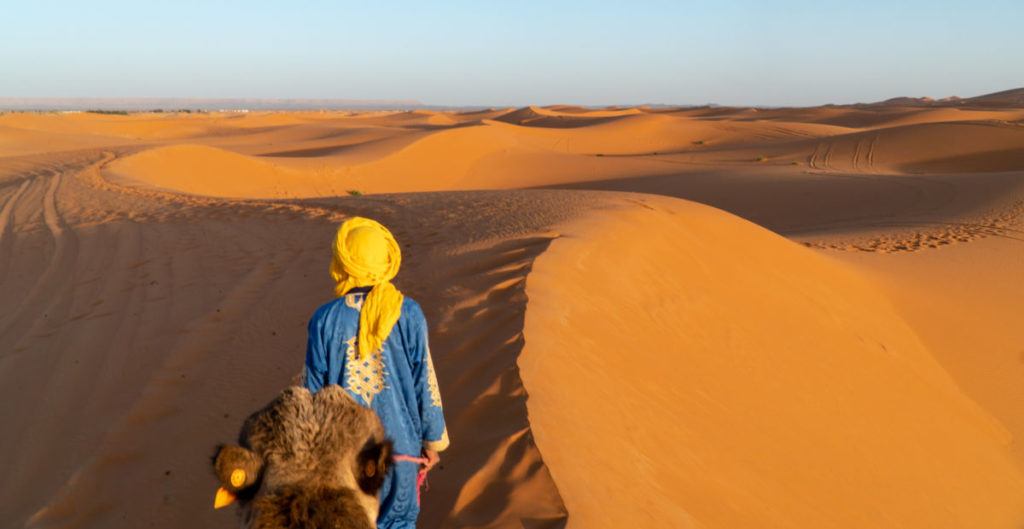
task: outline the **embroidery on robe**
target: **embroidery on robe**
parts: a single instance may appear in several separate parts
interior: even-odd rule
[[[346,389],[352,393],[362,397],[368,405],[372,404],[372,399],[384,389],[384,369],[382,351],[373,352],[364,360],[359,359],[356,344],[357,337],[354,337],[346,341],[347,348],[346,353]]]
[[[440,396],[439,386],[430,353],[428,345],[427,353],[428,382],[432,405],[436,407],[442,407],[441,394]]]
[[[364,300],[364,295],[360,292],[361,293],[350,293],[345,295],[345,304],[349,307],[360,311]]]

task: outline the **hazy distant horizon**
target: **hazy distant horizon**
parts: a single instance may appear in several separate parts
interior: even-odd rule
[[[403,110],[424,109],[447,110],[471,110],[491,108],[513,108],[527,106],[551,106],[547,105],[499,105],[459,104],[449,105],[431,104],[413,100],[356,99],[344,98],[242,98],[238,97],[218,98],[183,97],[6,97],[0,94],[0,111],[62,111],[121,110],[134,112],[152,110],[278,110]],[[805,105],[730,105],[713,102],[692,103],[654,102],[587,104],[564,101],[557,104],[599,108],[620,106],[685,107],[715,106],[728,107],[755,107],[764,108],[801,107]],[[937,97],[908,94],[898,94],[875,101],[832,102],[806,106],[872,104],[895,98],[907,98],[930,97],[937,100],[947,97],[970,98],[1024,87],[1012,87],[983,94],[953,94]]]
[[[378,4],[347,2],[179,2],[168,4],[107,0],[84,4],[63,0],[15,3],[7,8],[9,25],[0,36],[0,97],[156,97],[421,101],[426,106],[498,107],[568,103],[592,106],[644,104],[750,106],[809,106],[877,101],[900,96],[965,97],[1024,86],[1024,34],[1017,26],[1024,17],[1024,3],[1017,1],[925,1],[840,3],[800,1],[760,2],[741,0],[694,4],[649,0],[624,5],[576,0],[509,4],[450,2],[440,5],[403,1]]]
[[[968,98],[1024,88],[1024,80],[1016,85],[997,87],[983,92],[961,93],[903,93],[883,94],[873,99],[843,100],[835,99],[806,104],[761,104],[741,101],[725,102],[715,100],[701,101],[629,101],[583,102],[572,100],[550,100],[543,102],[519,101],[512,103],[483,103],[433,102],[410,98],[388,99],[378,98],[270,96],[262,97],[228,96],[218,97],[184,96],[47,96],[0,94],[0,110],[19,110],[6,104],[12,101],[43,101],[47,102],[70,101],[93,101],[106,103],[99,106],[75,106],[72,110],[103,109],[120,109],[129,110],[164,107],[168,109],[175,108],[203,108],[163,104],[156,107],[131,105],[127,106],[105,106],[118,101],[187,102],[229,101],[234,102],[248,101],[257,102],[303,102],[322,101],[329,102],[327,107],[304,104],[293,108],[313,109],[381,107],[394,108],[449,108],[453,109],[470,108],[516,108],[530,106],[570,105],[595,108],[620,106],[625,107],[648,106],[685,107],[711,106],[768,108],[836,106],[876,103],[895,98],[930,98],[936,100],[948,98]],[[54,106],[53,110],[63,109]],[[282,110],[291,108],[286,105]]]

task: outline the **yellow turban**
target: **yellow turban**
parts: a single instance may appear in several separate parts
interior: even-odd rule
[[[344,296],[351,288],[373,286],[372,290],[367,294],[361,307],[357,345],[360,358],[366,358],[372,353],[379,351],[399,318],[404,297],[391,282],[398,272],[401,262],[401,252],[396,240],[387,228],[372,219],[354,217],[347,220],[339,227],[333,246],[333,257],[330,267],[330,273],[336,284],[335,295]]]

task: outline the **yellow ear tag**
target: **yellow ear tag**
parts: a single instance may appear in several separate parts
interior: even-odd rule
[[[237,468],[232,470],[230,477],[230,481],[231,485],[237,489],[242,487],[246,480],[246,472],[242,469]]]

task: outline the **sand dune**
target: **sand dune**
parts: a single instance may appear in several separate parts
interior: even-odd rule
[[[107,115],[86,113],[76,114],[10,114],[0,117],[3,123],[28,130],[51,133],[97,135],[136,140],[169,139],[185,138],[209,133],[214,124],[211,117],[203,115],[147,114],[135,114],[127,116]]]
[[[262,157],[260,161],[211,150],[192,149],[177,162],[169,162],[168,155],[143,152],[111,167],[111,175],[123,184],[135,183],[197,194],[268,197],[329,196],[350,189],[368,193],[470,189],[503,189],[677,172],[680,162],[710,163],[704,159],[737,156],[747,160],[749,145],[775,145],[778,151],[797,139],[825,137],[837,132],[835,127],[811,124],[758,122],[733,124],[635,112],[617,112],[613,117],[581,118],[588,123],[561,127],[518,125],[496,120],[463,123],[438,129],[423,129],[418,126],[396,133],[397,124],[420,120],[421,114],[403,113],[374,118],[375,128],[343,128],[329,135],[322,124],[316,125],[315,134],[308,126],[223,137],[200,136],[195,141]],[[248,175],[238,188],[234,180],[216,184],[217,175]],[[179,178],[186,166],[195,178]],[[665,154],[684,156],[685,160],[672,159]],[[384,118],[391,125],[383,129]]]
[[[923,107],[892,105],[881,106],[833,106],[805,108],[758,109],[708,108],[677,111],[659,111],[659,113],[670,113],[695,117],[737,120],[781,120],[802,123],[817,123],[852,128],[881,128],[912,124],[957,121],[1001,120],[1018,121],[1024,118],[1024,111],[1018,108],[1002,109],[963,108],[947,107]]]
[[[857,273],[753,225],[709,208],[669,200],[637,199],[638,205],[572,223],[537,261],[528,279],[524,353],[521,361],[533,431],[571,515],[570,527],[620,527],[637,524],[682,527],[1009,527],[1021,519],[1024,478],[1005,454],[1010,435],[964,396],[882,294]]]
[[[908,125],[837,136],[816,144],[807,162],[810,168],[859,172],[918,173],[987,172],[1024,170],[1024,125],[1003,121],[967,121]],[[807,148],[801,146],[801,153]]]
[[[56,133],[11,127],[0,125],[0,156],[12,156],[50,152],[54,150],[73,150],[92,147],[114,145],[120,142],[115,138],[88,134]]]
[[[315,179],[312,175],[275,164],[265,160],[201,145],[175,145],[147,150],[119,160],[110,166],[108,173],[114,182],[129,181],[137,185],[141,183],[154,188],[183,191],[194,194],[224,197],[274,196],[279,197],[310,195],[341,195],[343,190],[330,187],[325,179]]]
[[[1024,106],[1024,89],[1018,88],[964,99],[963,103],[982,106],[1007,107],[1019,107]]]
[[[0,518],[14,527],[234,526],[233,516],[209,509],[208,451],[238,429],[238,421],[295,378],[301,366],[306,317],[331,294],[325,270],[331,230],[348,214],[372,215],[392,227],[406,254],[398,286],[424,306],[454,442],[424,499],[423,527],[620,527],[638,524],[678,527],[1018,527],[1024,519],[1024,416],[1019,405],[1021,244],[1024,239],[1024,136],[1019,107],[868,105],[798,109],[710,108],[589,108],[561,105],[466,112],[330,112],[95,115],[5,114],[0,116],[0,410],[7,427],[0,431]]]
[[[590,110],[577,107],[570,107],[564,106],[548,108],[533,106],[529,106],[512,111],[493,118],[494,120],[518,125],[529,126],[559,128],[569,128],[580,127],[592,124],[605,122],[609,119],[640,114],[641,110],[632,108],[620,110]]]

